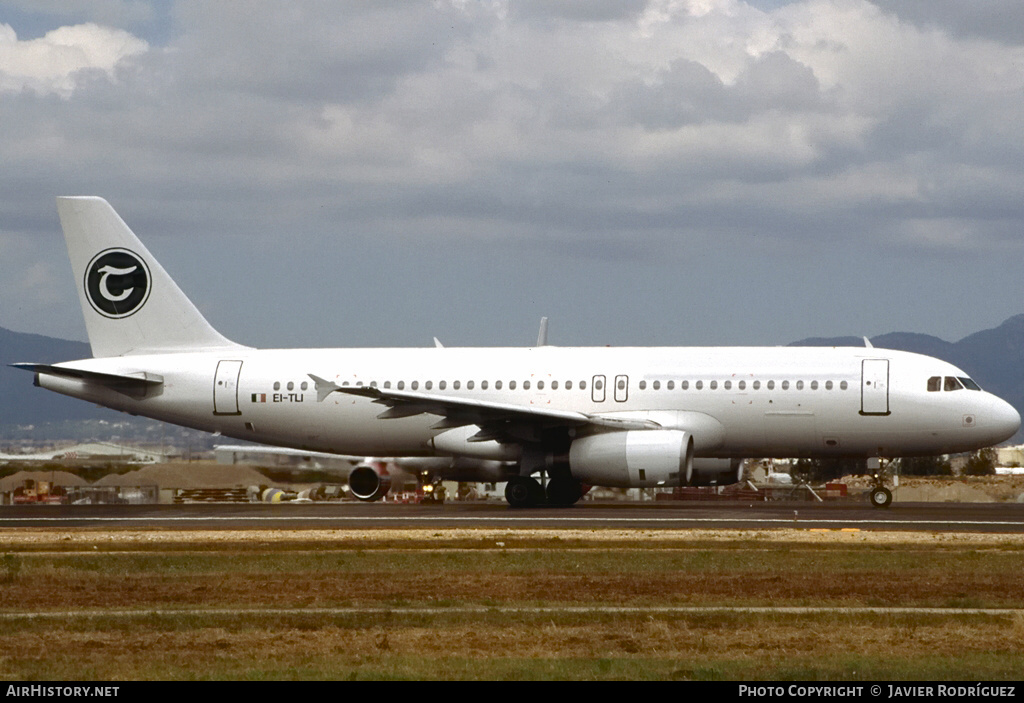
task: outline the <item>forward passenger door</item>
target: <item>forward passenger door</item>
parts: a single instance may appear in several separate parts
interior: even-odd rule
[[[888,415],[890,411],[888,387],[889,377],[889,359],[863,359],[862,364],[862,375],[861,388],[862,402],[861,415]]]

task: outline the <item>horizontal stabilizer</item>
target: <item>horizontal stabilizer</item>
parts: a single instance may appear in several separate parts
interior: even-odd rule
[[[72,378],[108,388],[117,392],[137,398],[148,397],[159,394],[165,379],[159,375],[142,371],[123,374],[117,374],[80,369],[72,367],[30,363],[16,363],[9,366],[42,374],[66,378]]]

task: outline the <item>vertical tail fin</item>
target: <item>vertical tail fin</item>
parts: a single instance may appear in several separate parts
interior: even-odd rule
[[[95,358],[133,354],[241,348],[215,331],[109,204],[100,197],[58,197],[57,206],[75,278],[91,347]]]

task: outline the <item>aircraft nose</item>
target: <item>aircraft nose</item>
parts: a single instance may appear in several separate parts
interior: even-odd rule
[[[999,436],[998,441],[1002,441],[1011,437],[1016,434],[1021,425],[1021,417],[1017,410],[1008,403],[998,398],[994,398],[993,407],[989,414],[993,434]]]

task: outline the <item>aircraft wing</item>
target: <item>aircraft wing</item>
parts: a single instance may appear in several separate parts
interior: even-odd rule
[[[382,419],[404,418],[424,414],[438,415],[441,419],[431,427],[440,430],[473,425],[482,428],[468,440],[478,442],[493,440],[502,441],[515,441],[531,437],[540,431],[588,426],[619,430],[634,429],[653,429],[659,427],[657,423],[647,420],[611,418],[574,411],[554,409],[542,406],[501,403],[464,398],[456,396],[384,389],[367,386],[342,386],[308,373],[315,383],[319,402],[323,400],[331,393],[336,392],[364,397],[387,407],[378,417]]]

